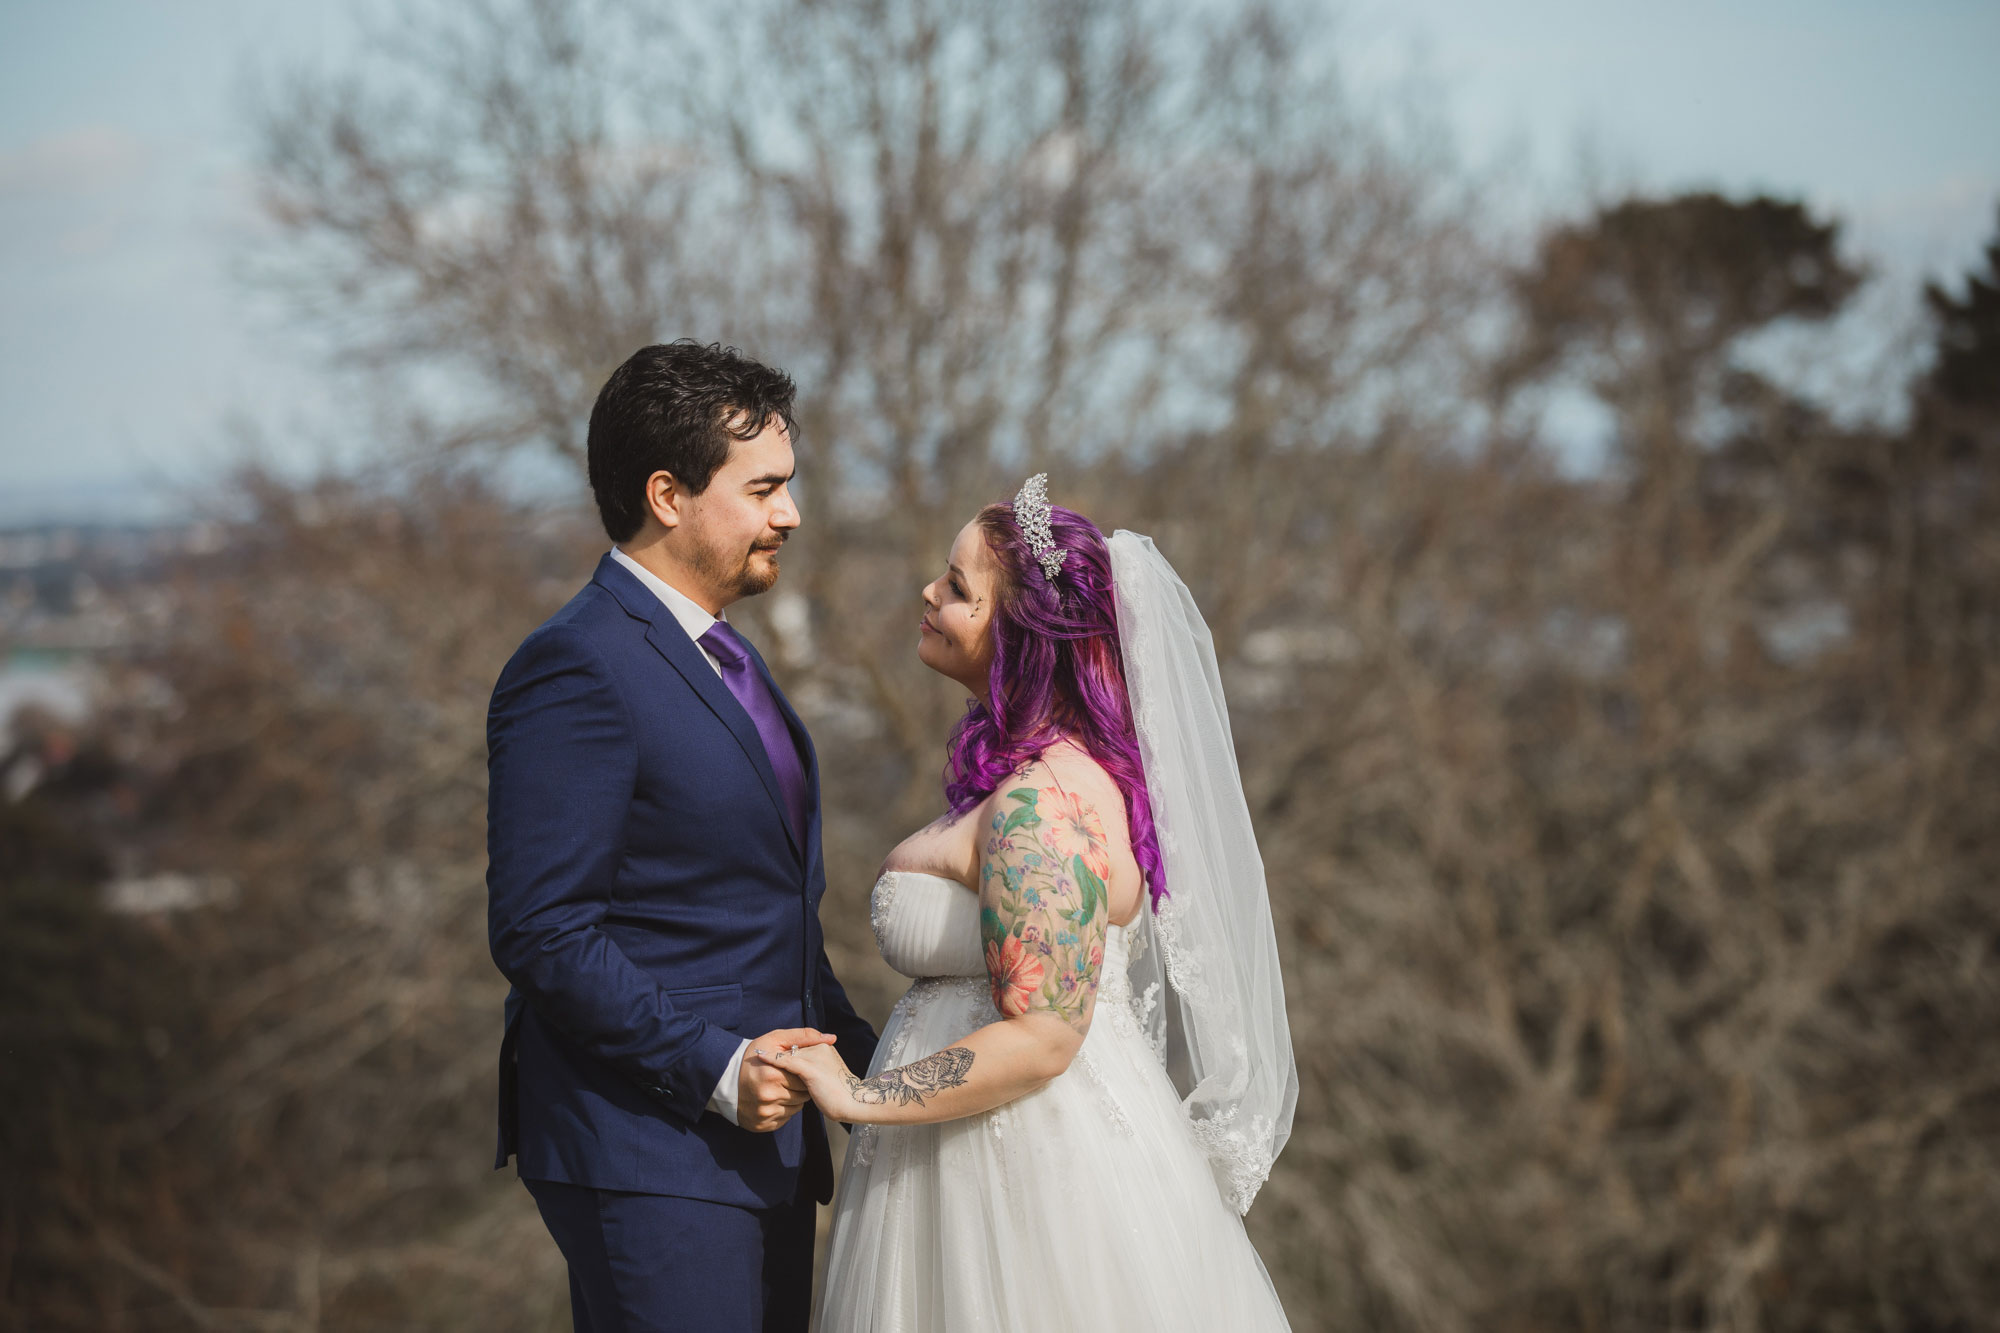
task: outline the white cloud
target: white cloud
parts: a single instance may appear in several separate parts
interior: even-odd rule
[[[48,135],[12,152],[0,153],[0,195],[70,195],[95,194],[132,182],[145,172],[152,159],[143,141],[128,132],[111,126],[84,126]]]

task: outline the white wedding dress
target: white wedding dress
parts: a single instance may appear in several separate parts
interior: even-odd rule
[[[816,1323],[826,1333],[872,1330],[878,1333],[1111,1333],[1118,1330],[1281,1330],[1289,1327],[1264,1267],[1221,1189],[1146,1028],[1128,977],[1129,952],[1143,933],[1111,925],[1091,1028],[1070,1069],[1040,1090],[980,1115],[923,1126],[858,1126],[850,1138],[835,1207],[827,1276]],[[871,1075],[939,1051],[997,1019],[983,959],[977,895],[953,880],[925,873],[890,871],[874,886],[871,918],[885,961],[916,981],[894,1008],[870,1069]]]

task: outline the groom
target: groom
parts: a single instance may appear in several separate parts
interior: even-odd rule
[[[489,708],[489,929],[492,957],[513,986],[504,1011],[497,1166],[518,1155],[520,1173],[568,1264],[574,1326],[580,1331],[805,1329],[809,1314],[815,1203],[830,1199],[833,1173],[824,1126],[797,1079],[769,1060],[781,1045],[833,1042],[849,1067],[865,1076],[876,1035],[852,1008],[825,957],[817,911],[823,892],[817,763],[809,737],[753,647],[722,618],[727,605],[775,585],[779,548],[801,519],[790,497],[793,382],[733,350],[684,341],[639,350],[604,385],[589,420],[588,478],[613,549],[600,560],[590,584],[526,639],[502,672]]]

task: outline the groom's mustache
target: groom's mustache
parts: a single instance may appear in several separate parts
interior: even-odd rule
[[[774,541],[762,541],[753,544],[751,551],[775,551],[788,539],[788,535],[781,535]]]

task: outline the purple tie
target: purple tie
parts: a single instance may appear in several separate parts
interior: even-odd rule
[[[799,754],[773,694],[753,664],[747,644],[728,623],[719,620],[701,635],[699,643],[711,653],[720,666],[722,680],[753,721],[776,776],[783,801],[798,840],[803,847],[806,827],[806,781]]]

